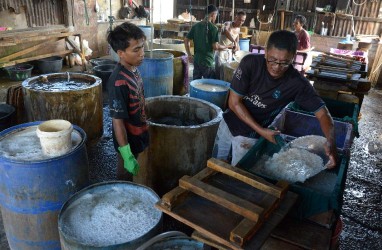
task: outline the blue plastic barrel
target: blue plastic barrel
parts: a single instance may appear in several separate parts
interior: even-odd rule
[[[223,111],[226,107],[226,103],[228,96],[228,91],[231,83],[225,81],[213,79],[199,79],[191,81],[190,86],[190,97],[195,97],[212,103],[220,107]]]
[[[73,134],[74,132],[79,140],[75,147],[68,153],[62,156],[32,161],[27,157],[19,159],[14,159],[7,155],[5,151],[6,146],[2,142],[6,140],[8,136],[16,136],[23,131],[31,131],[42,122],[33,122],[14,126],[5,130],[0,133],[0,203],[4,226],[9,245],[11,249],[25,250],[36,249],[60,249],[60,244],[57,219],[61,207],[69,197],[84,187],[89,184],[88,173],[88,161],[86,147],[85,143],[86,139],[86,134],[81,128],[74,126]],[[22,153],[24,145],[21,141],[18,146]],[[24,143],[28,144],[30,140]]]
[[[142,25],[138,25],[138,26],[144,33],[146,37],[146,41],[151,41],[152,39],[152,31],[153,27],[152,26]]]
[[[250,39],[239,39],[239,42],[240,50],[245,51],[249,51],[250,41]]]
[[[145,51],[145,57],[142,64],[138,68],[141,74],[143,80],[144,86],[145,97],[153,97],[163,95],[173,95],[173,77],[174,73],[173,68],[173,60],[174,56],[170,53],[157,51]]]

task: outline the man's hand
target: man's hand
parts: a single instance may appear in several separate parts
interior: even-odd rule
[[[137,161],[131,151],[129,144],[126,145],[118,148],[124,161],[124,168],[129,172],[135,176],[138,172],[139,170],[139,166]]]
[[[329,159],[325,166],[327,169],[331,169],[335,167],[336,166],[337,154],[337,150],[334,144],[333,146],[328,140],[325,144],[325,150],[326,154],[329,158]]]
[[[188,62],[190,63],[194,63],[194,57],[191,55],[189,55],[188,58]]]
[[[281,132],[278,130],[274,130],[266,128],[263,128],[261,132],[262,133],[258,133],[267,140],[273,143],[273,144],[277,144],[277,142],[275,138],[275,136],[280,134]]]

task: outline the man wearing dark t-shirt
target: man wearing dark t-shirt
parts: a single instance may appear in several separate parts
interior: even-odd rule
[[[326,152],[330,160],[326,166],[329,168],[335,167],[336,154],[336,150],[333,121],[323,101],[317,94],[307,79],[301,76],[296,69],[293,68],[292,63],[296,53],[297,43],[297,39],[294,33],[283,30],[272,32],[268,40],[265,55],[259,55],[251,54],[244,57],[234,73],[230,90],[228,102],[229,109],[223,114],[223,118],[218,130],[213,151],[213,156],[219,159],[228,160],[231,149],[235,150],[232,145],[236,138],[251,138],[256,139],[261,136],[273,143],[276,143],[274,135],[280,134],[280,131],[267,128],[279,112],[290,102],[294,101],[307,111],[314,112],[320,123],[321,128],[327,140],[326,147]],[[237,161],[232,164],[235,165]]]
[[[194,64],[193,79],[210,78],[216,78],[215,70],[214,65],[214,50],[219,51],[227,49],[232,49],[234,45],[222,45],[218,43],[218,28],[213,24],[216,20],[218,13],[218,8],[213,5],[208,5],[206,9],[206,18],[202,21],[193,25],[190,31],[187,35],[184,40],[185,47],[188,57],[189,61]],[[191,39],[194,44],[194,57],[191,53]]]
[[[110,112],[112,119],[112,130],[114,146],[118,154],[117,180],[132,180],[132,175],[137,175],[139,170],[138,155],[147,148],[149,141],[148,128],[146,118],[143,82],[141,76],[137,67],[143,62],[144,56],[144,43],[146,39],[142,29],[131,23],[125,22],[118,26],[108,34],[108,41],[113,49],[118,55],[120,59],[108,81],[108,88]]]

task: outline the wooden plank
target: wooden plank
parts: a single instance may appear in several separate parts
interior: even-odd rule
[[[61,40],[59,38],[55,38],[51,40],[49,40],[47,41],[31,47],[4,57],[0,58],[0,62],[4,62],[9,61],[12,59],[22,56],[38,49],[45,46],[49,43],[59,41],[57,40]]]
[[[197,231],[201,233],[207,237],[213,240],[213,241],[226,246],[230,249],[237,250],[241,250],[243,249],[239,246],[233,244],[219,236],[218,234],[210,230],[208,230],[190,220],[189,219],[179,215],[166,209],[166,207],[163,207],[160,202],[159,202],[155,204],[155,208],[156,207],[165,213],[169,215],[179,221],[191,227]],[[204,211],[207,212],[209,211]]]
[[[17,64],[26,62],[40,59],[53,56],[71,54],[69,53],[73,53],[73,50],[63,50],[65,51],[61,51],[45,54],[41,55],[27,58],[19,59],[5,63],[0,63],[0,67],[4,67],[16,65]]]
[[[262,219],[257,222],[254,222],[246,218],[242,220],[236,228],[231,231],[230,236],[230,240],[242,246],[246,242],[259,230],[262,225],[269,217],[276,208],[280,205],[281,199],[277,199],[277,198],[269,194],[268,194],[262,199],[268,203],[273,204],[273,205],[264,210]],[[289,184],[280,180],[276,185],[282,188],[287,188]]]
[[[14,46],[17,45],[13,40],[9,40],[9,39],[7,40],[0,40],[0,47]]]
[[[178,187],[175,188],[164,195],[163,196],[161,200],[162,205],[171,211],[171,209],[181,203],[188,194],[188,191],[182,188]],[[193,177],[199,180],[204,180],[210,177],[214,174],[217,173],[213,170],[208,168],[205,168],[198,173]]]
[[[0,33],[0,38],[11,38],[20,36],[22,37],[26,37],[45,35],[55,33],[67,32],[70,30],[69,29],[63,26],[59,25],[57,26],[49,26],[49,28],[45,27],[36,27],[25,29],[20,29],[12,30]]]
[[[202,231],[197,230],[193,232],[191,236],[196,239],[207,244],[220,249],[227,249],[226,247],[230,247],[228,249],[239,249],[252,250],[261,249],[262,245],[266,242],[269,237],[271,231],[283,220],[286,215],[290,210],[297,199],[297,195],[291,192],[287,192],[283,201],[277,209],[273,212],[269,218],[257,232],[242,248],[238,248],[238,244],[233,244],[230,242],[228,244],[220,239],[213,238],[206,234]]]
[[[282,198],[288,190],[288,187],[282,188],[276,186],[270,183],[259,177],[248,172],[235,167],[229,164],[214,158],[212,158],[207,161],[207,166],[219,172],[223,173],[241,181],[251,186],[261,190],[274,196],[278,198]]]
[[[216,188],[192,177],[187,176],[183,176],[179,181],[179,186],[184,189],[188,190],[200,196],[216,203],[228,209],[249,219],[253,221],[258,221],[264,210],[263,208],[233,195],[229,193]]]
[[[16,38],[15,37],[14,42],[19,43],[31,42],[45,40],[52,38],[62,38],[74,35],[74,33],[72,32],[68,32],[66,33],[62,33],[47,35],[38,36],[34,37],[24,37]]]
[[[306,221],[293,219],[287,216],[273,231],[271,235],[273,237],[306,249],[329,249],[332,232],[332,230],[326,228]]]
[[[260,229],[263,224],[264,220],[260,220],[256,222],[254,222],[248,219],[243,219],[238,225],[238,226],[231,231],[230,236],[230,241],[242,246]]]
[[[294,245],[284,241],[271,237],[269,237],[261,247],[260,249],[263,250],[273,250],[277,249],[288,250],[301,250],[301,247],[297,246]]]
[[[197,240],[198,241],[203,242],[208,245],[216,249],[223,250],[230,250],[231,248],[226,246],[222,244],[220,244],[212,240],[201,233],[197,231],[194,231],[191,236],[193,238]],[[240,249],[242,249],[241,247]]]
[[[313,65],[315,66],[310,66],[313,68],[326,71],[338,72],[347,73],[356,73],[356,70],[354,70],[346,68],[335,67],[323,65]]]

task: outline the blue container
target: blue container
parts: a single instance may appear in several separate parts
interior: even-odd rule
[[[245,51],[249,51],[250,41],[250,39],[239,39],[239,42],[240,50]]]
[[[151,41],[152,39],[152,31],[153,27],[152,26],[142,25],[138,25],[138,26],[144,33],[146,37],[146,41]]]
[[[287,142],[294,140],[295,138],[310,135],[315,135],[324,136],[319,123],[318,119],[313,115],[306,114],[292,111],[286,108],[284,108],[276,117],[270,126],[271,127],[276,128],[280,130],[283,137]],[[339,152],[345,155],[348,155],[354,138],[353,127],[351,123],[342,122],[340,121],[334,120],[334,127],[336,138],[336,145]]]
[[[212,79],[198,79],[191,81],[190,86],[190,97],[194,97],[213,103],[219,107],[223,110],[225,110],[228,96],[228,91],[231,83],[220,80]],[[210,86],[216,86],[216,89]]]
[[[331,115],[334,120],[352,123],[353,127],[354,136],[359,137],[358,124],[358,119],[360,108],[359,110],[359,105],[355,103],[345,102],[337,100],[321,97],[323,100]],[[286,107],[292,111],[303,113],[311,115],[314,115],[314,113],[305,111],[295,102],[292,102]]]
[[[173,68],[173,60],[174,56],[170,53],[157,51],[145,51],[145,57],[142,64],[138,68],[141,74],[143,80],[145,97],[153,97],[163,95],[173,95],[173,77],[174,73]]]
[[[301,219],[332,210],[333,210],[338,217],[342,210],[343,196],[349,163],[349,157],[345,155],[339,155],[339,161],[338,166],[334,169],[322,171],[320,174],[312,177],[304,183],[297,182],[290,184],[289,190],[299,195],[299,198],[290,214],[293,216]],[[242,168],[265,179],[273,184],[279,181],[263,174],[257,173],[254,167],[260,161],[262,161],[263,156],[270,156],[280,151],[281,147],[268,141],[261,136],[256,143],[244,156],[235,167]],[[333,177],[323,182],[322,178],[328,177],[329,173]],[[323,183],[327,184],[329,187],[322,188]]]
[[[60,249],[60,245],[57,220],[60,209],[66,200],[72,195],[87,185],[89,181],[88,176],[88,161],[86,147],[85,143],[86,139],[86,134],[80,127],[73,126],[75,131],[80,141],[78,145],[71,151],[65,155],[53,158],[42,160],[31,161],[27,158],[23,160],[17,160],[11,159],[3,154],[0,155],[0,203],[6,235],[11,249]],[[33,122],[15,126],[5,130],[0,133],[0,146],[3,147],[1,143],[6,137],[29,129],[32,131],[40,122]]]

